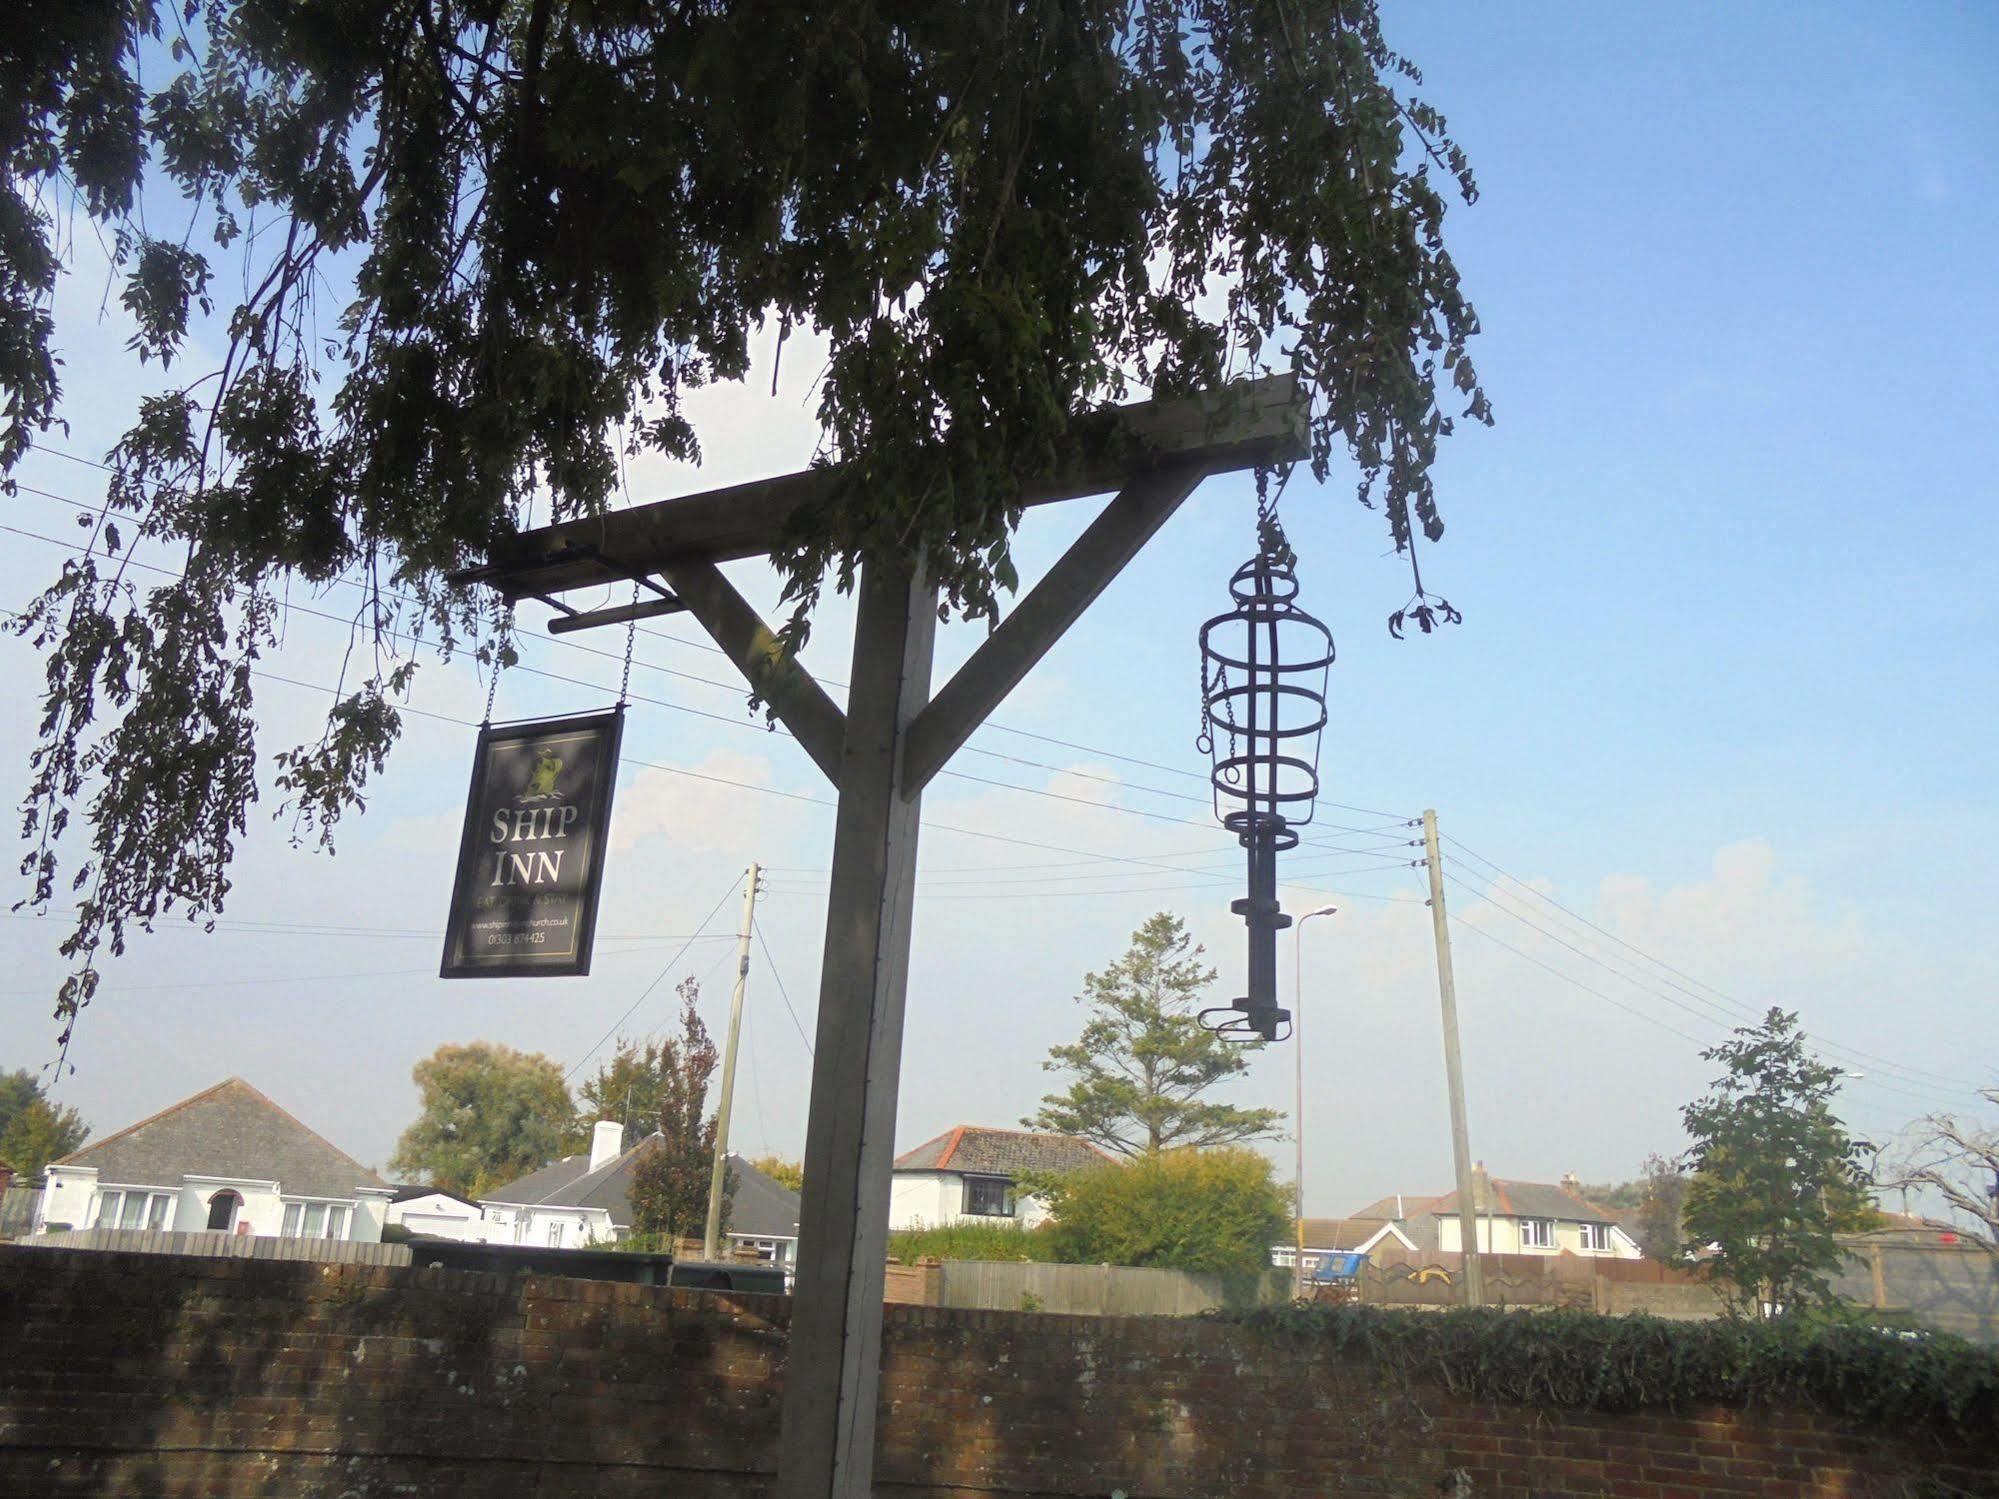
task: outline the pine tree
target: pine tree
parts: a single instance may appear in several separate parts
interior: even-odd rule
[[[1247,1070],[1247,1055],[1257,1048],[1232,1045],[1203,1027],[1197,1017],[1204,991],[1217,977],[1177,916],[1161,911],[1134,933],[1127,953],[1103,972],[1087,974],[1079,1001],[1091,1010],[1078,1042],[1052,1048],[1043,1069],[1070,1077],[1068,1091],[1043,1097],[1041,1109],[1024,1124],[1088,1139],[1124,1156],[1148,1154],[1173,1146],[1211,1146],[1271,1137],[1284,1117],[1278,1110],[1244,1108],[1203,1101],[1200,1095]]]

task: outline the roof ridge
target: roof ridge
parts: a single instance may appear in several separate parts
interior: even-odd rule
[[[950,1139],[939,1158],[934,1169],[942,1170],[948,1167],[950,1162],[962,1144],[968,1126],[960,1123],[950,1131]]]

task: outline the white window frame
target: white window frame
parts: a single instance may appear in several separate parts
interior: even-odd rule
[[[547,1226],[546,1235],[547,1247],[556,1248],[563,1247],[564,1238],[567,1226],[566,1221],[559,1219],[552,1219]]]
[[[1602,1223],[1584,1222],[1579,1225],[1580,1229],[1580,1246],[1584,1251],[1595,1252],[1608,1252],[1611,1248],[1610,1225]]]
[[[284,1202],[280,1236],[288,1239],[307,1238],[340,1242],[348,1239],[355,1216],[352,1203],[325,1199],[286,1198]]]
[[[163,1232],[171,1216],[177,1192],[153,1188],[116,1186],[100,1189],[96,1210],[91,1227],[100,1228]],[[122,1220],[135,1200],[139,1205],[137,1222],[126,1226]]]
[[[1549,1218],[1523,1217],[1517,1220],[1520,1240],[1523,1249],[1552,1249],[1556,1247],[1555,1220]]]

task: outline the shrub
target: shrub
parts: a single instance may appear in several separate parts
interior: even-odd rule
[[[1260,1272],[1269,1269],[1271,1246],[1284,1240],[1289,1222],[1286,1193],[1274,1183],[1269,1161],[1245,1147],[1170,1150],[1143,1156],[1118,1169],[1102,1168],[1067,1174],[1039,1187],[1055,1218],[1049,1229],[1052,1257],[1063,1261],[1167,1268],[1210,1273]]]

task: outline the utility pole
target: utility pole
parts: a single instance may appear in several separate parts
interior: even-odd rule
[[[753,861],[746,874],[744,906],[739,934],[738,970],[733,990],[723,1060],[722,1084],[718,1102],[716,1135],[703,1245],[703,1258],[712,1261],[718,1258],[737,1050],[749,968],[755,905],[760,877],[760,866]]]
[[[1443,1036],[1458,1198],[1461,1247],[1464,1257],[1465,1305],[1482,1306],[1484,1302],[1483,1276],[1477,1232],[1477,1206],[1474,1195],[1454,978],[1435,810],[1426,809],[1422,817],[1441,1002]]]

